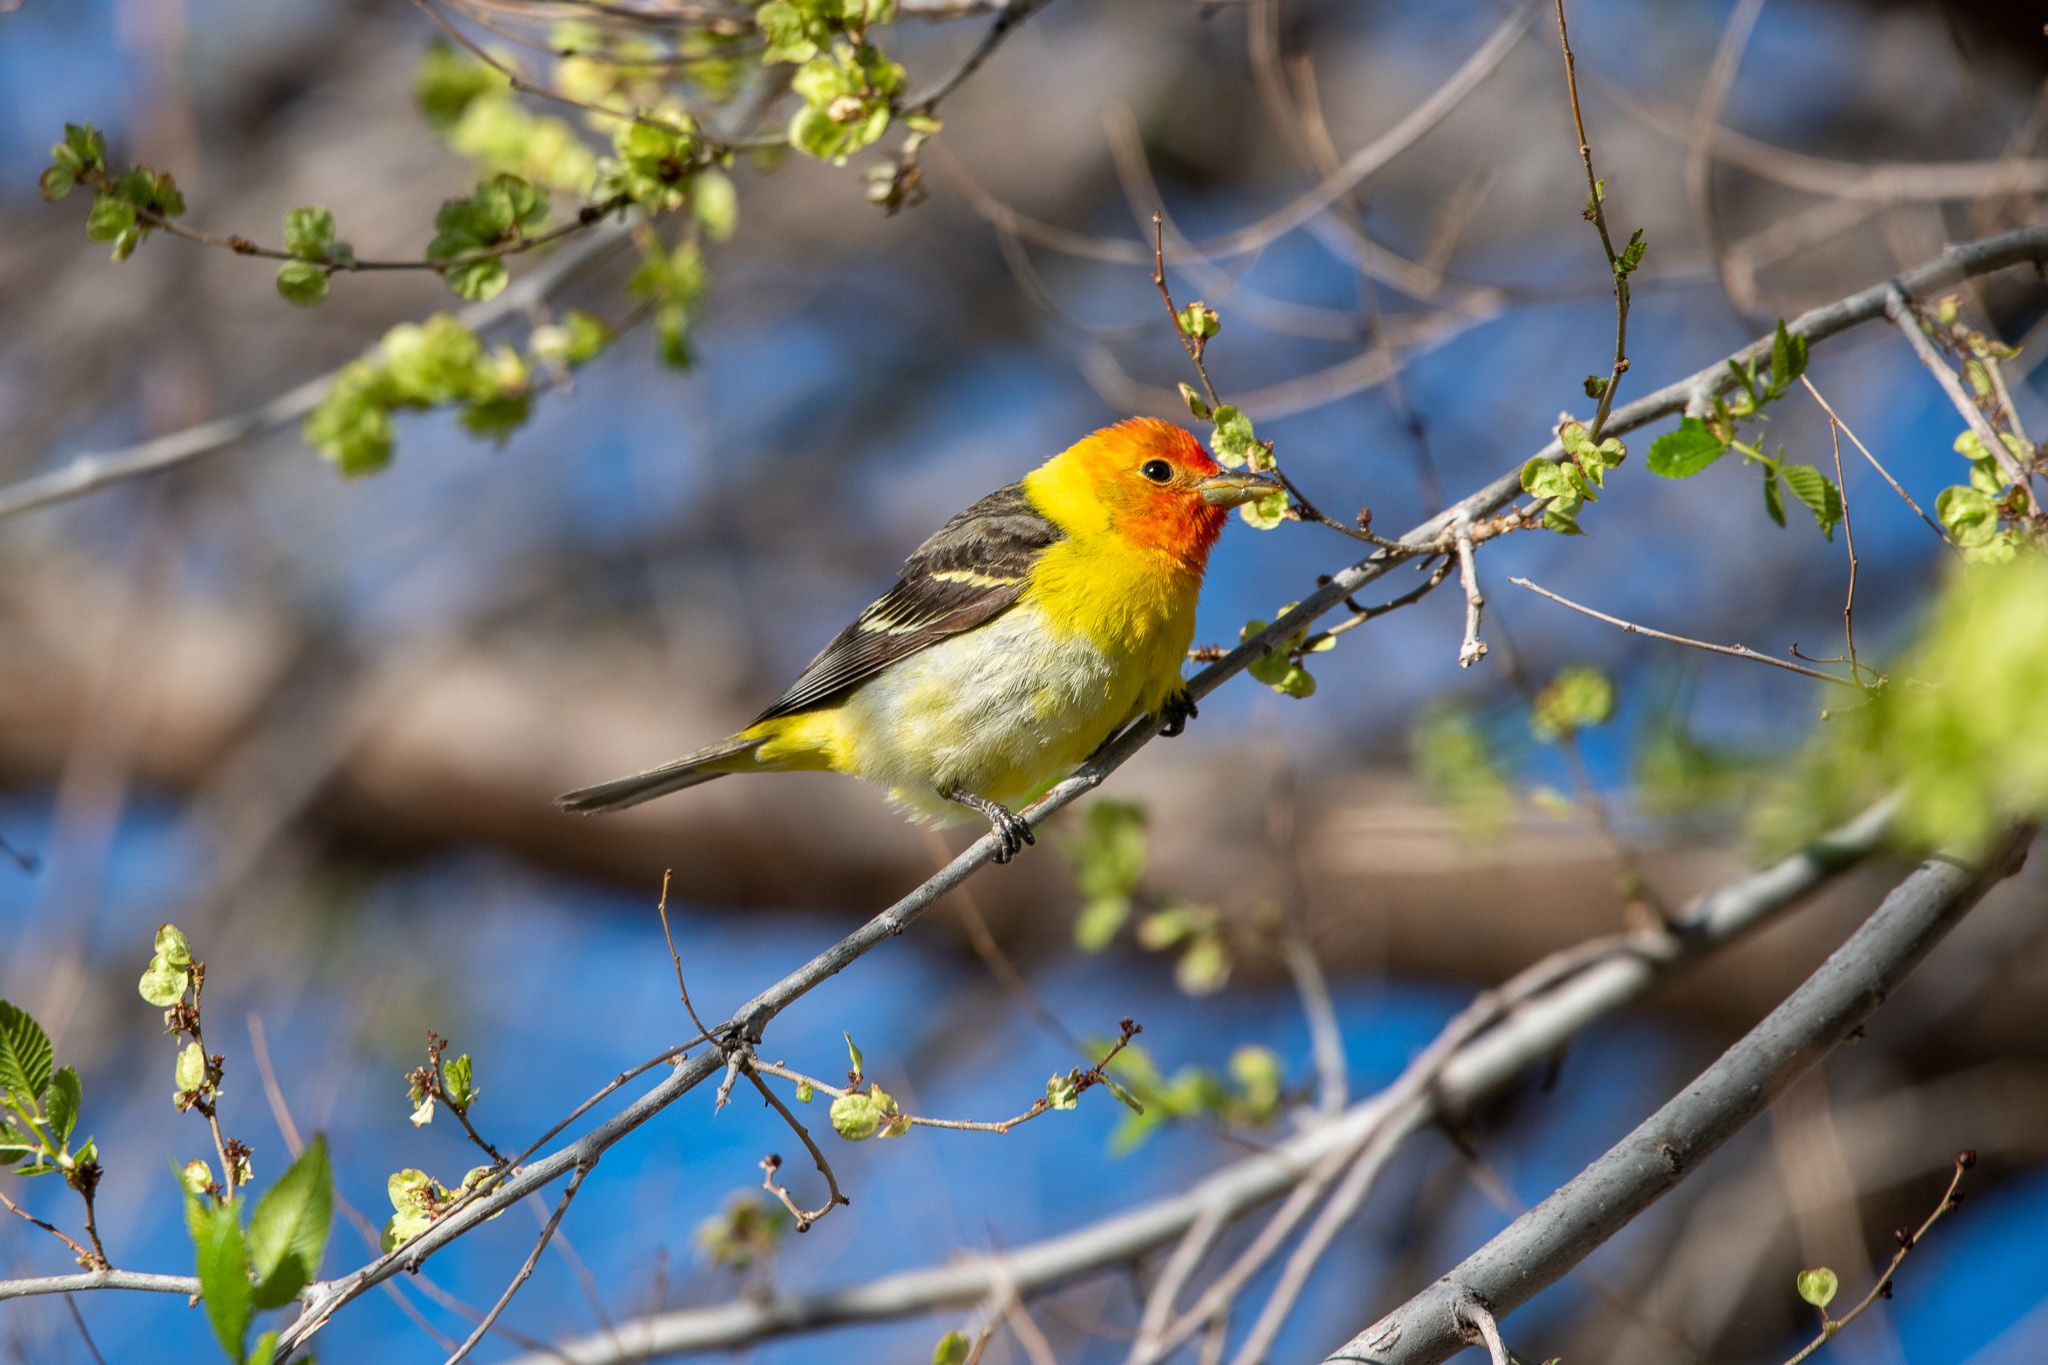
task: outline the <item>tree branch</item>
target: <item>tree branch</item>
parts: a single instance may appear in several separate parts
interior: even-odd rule
[[[1396,1365],[1434,1365],[1465,1348],[1458,1309],[1472,1299],[1496,1316],[1510,1312],[1573,1268],[1684,1177],[1863,1021],[1989,888],[2013,872],[2038,827],[2030,825],[2006,831],[1975,867],[1945,853],[1929,857],[1889,894],[1871,917],[1784,1002],[1681,1092],[1585,1170],[1438,1281],[1339,1348],[1327,1361]]]
[[[1448,1028],[1395,1085],[1265,1152],[1224,1167],[1181,1194],[1006,1253],[964,1258],[839,1289],[652,1315],[513,1364],[618,1365],[657,1356],[736,1347],[774,1337],[848,1323],[886,1320],[981,1302],[1007,1284],[1025,1298],[1077,1277],[1119,1265],[1180,1239],[1208,1222],[1226,1223],[1294,1188],[1324,1159],[1368,1142],[1419,1093],[1422,1102],[1408,1110],[1411,1132],[1442,1114],[1461,1112],[1505,1087],[1590,1023],[1637,998],[1675,971],[1756,928],[1881,847],[1891,822],[1891,807],[1885,804],[1791,857],[1703,896],[1673,930],[1653,926],[1585,944],[1540,962],[1488,996],[1522,1002],[1475,1037],[1470,1025],[1486,1011],[1485,995]],[[1436,1083],[1418,1089],[1415,1079],[1432,1071]]]

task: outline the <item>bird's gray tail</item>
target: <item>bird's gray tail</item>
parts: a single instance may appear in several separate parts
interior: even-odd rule
[[[752,766],[751,756],[763,739],[735,737],[648,770],[564,794],[554,801],[561,810],[581,814],[596,814],[624,809]]]

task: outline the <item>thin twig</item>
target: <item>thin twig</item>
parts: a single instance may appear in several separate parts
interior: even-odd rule
[[[443,1365],[459,1365],[485,1336],[517,1292],[531,1275],[541,1255],[553,1237],[567,1209],[593,1166],[594,1162],[576,1167],[552,1213],[514,1278],[469,1335],[445,1361]]]
[[[241,234],[223,236],[192,227],[149,209],[137,209],[137,222],[185,240],[242,256],[320,266],[326,274],[395,271],[430,271],[441,275],[471,264],[512,256],[547,246],[584,231],[633,202],[629,196],[620,194],[581,206],[573,217],[542,232],[524,236],[515,226],[512,236],[503,242],[444,258],[364,259],[351,256],[319,258],[303,256],[282,248],[261,245]],[[114,189],[115,178],[106,171],[91,171],[84,183],[103,192]]]
[[[519,70],[492,53],[446,18],[430,0],[414,0],[415,5],[452,40],[468,51],[476,59],[505,77],[513,90],[548,100],[604,117],[635,123],[671,132],[681,131],[674,122],[635,111],[617,108],[582,99],[529,79]],[[711,151],[727,150],[721,145],[708,139],[700,139],[700,145]]]
[[[772,1156],[763,1160],[764,1176],[763,1187],[778,1196],[795,1219],[796,1231],[803,1232],[838,1205],[850,1205],[850,1199],[843,1193],[823,1152],[806,1128],[750,1065],[743,1065],[743,1071],[767,1103],[779,1113],[808,1150],[816,1167],[827,1183],[829,1194],[824,1206],[812,1211],[803,1210],[773,1178],[781,1158]]]
[[[1704,82],[1687,143],[1685,179],[1692,210],[1699,222],[1706,247],[1725,292],[1738,309],[1747,314],[1755,299],[1737,291],[1713,198],[1714,164],[1711,152],[1713,137],[1742,58],[1765,0],[1741,0],[1730,13]]]
[[[974,47],[956,68],[927,91],[906,100],[901,107],[904,111],[931,114],[936,106],[976,72],[1013,30],[1050,0],[998,0],[996,16]]]
[[[1457,1305],[1456,1314],[1459,1323],[1472,1329],[1487,1348],[1492,1365],[1514,1365],[1514,1358],[1505,1343],[1496,1320],[1491,1312],[1468,1290]]]
[[[1786,1361],[1784,1365],[1798,1365],[1813,1355],[1844,1327],[1860,1316],[1877,1300],[1889,1297],[1889,1286],[1904,1261],[1938,1220],[1960,1202],[1959,1188],[1966,1172],[1976,1163],[1974,1151],[1965,1151],[1957,1156],[1949,1183],[1939,1203],[1914,1230],[1900,1235],[1898,1247],[1887,1266],[1866,1294],[1839,1318],[1830,1318],[1822,1308],[1823,1325],[1814,1339]]]
[[[104,1269],[104,1262],[95,1265],[94,1253],[54,1225],[26,1211],[0,1190],[0,1205],[10,1212],[62,1241],[73,1253],[79,1265],[92,1269]]]
[[[1853,615],[1859,568],[1859,563],[1855,546],[1849,494],[1840,451],[1840,424],[1831,417],[1829,426],[1832,456],[1842,503],[1842,515],[1848,564],[1848,580],[1843,611],[1847,659],[1852,677],[1862,681],[1862,667],[1859,662],[1854,634]]]
[[[1955,372],[1939,355],[1926,335],[1919,314],[1895,283],[1886,294],[1885,313],[1905,337],[1917,357],[1935,378],[1956,409],[2006,476],[2009,483],[2027,491],[2030,507],[2032,503],[2030,475],[2009,449],[1987,416],[1967,391]]]
[[[1956,549],[1940,526],[1932,519],[1879,461],[1845,421],[1836,412],[1807,376],[1801,375],[1801,382],[1827,415],[1833,425],[1846,435],[1866,460],[1930,530],[1952,551]]]
[[[1325,974],[1305,934],[1291,927],[1281,938],[1280,955],[1289,972],[1301,1000],[1310,1035],[1312,1053],[1318,1075],[1317,1108],[1327,1115],[1341,1110],[1348,1101],[1348,1069],[1341,1030]]]
[[[1764,654],[1740,645],[1724,645],[1674,634],[1639,625],[1580,604],[1517,576],[1509,581],[1572,610],[1615,626],[1627,632],[1728,656],[1763,663],[1821,681],[1861,690],[1858,682]]]
[[[688,992],[678,953],[673,941],[667,914],[667,902],[672,870],[664,868],[657,909],[666,944],[672,960],[681,1000],[698,1032],[699,1039],[709,1040],[712,1036],[695,1009]]]
[[[1027,1110],[1003,1120],[989,1121],[934,1118],[898,1112],[889,1117],[912,1125],[938,1129],[1006,1134],[1012,1129],[1041,1115],[1054,1107],[1049,1095],[1041,1095]],[[1142,1029],[1133,1020],[1126,1018],[1120,1022],[1120,1035],[1093,1065],[1078,1072],[1070,1095],[1076,1096],[1099,1084],[1111,1084],[1106,1077],[1106,1069]],[[736,1053],[744,1059],[739,1066],[750,1074],[756,1071],[813,1088],[835,1098],[842,1098],[861,1092],[858,1086],[840,1087],[780,1064]]]
[[[1453,539],[1466,606],[1464,632],[1457,661],[1461,668],[1467,668],[1485,657],[1488,648],[1479,635],[1484,600],[1476,572],[1473,532],[1469,516],[1454,521]]]
[[[1555,0],[1555,9],[1578,152],[1589,188],[1586,215],[1595,225],[1611,274],[1616,308],[1615,348],[1610,375],[1597,397],[1595,414],[1588,428],[1589,438],[1598,442],[1609,419],[1620,379],[1629,367],[1626,345],[1630,297],[1628,273],[1621,268],[1621,258],[1614,246],[1604,210],[1605,189],[1596,171],[1579,101],[1574,55],[1569,42],[1564,0]]]

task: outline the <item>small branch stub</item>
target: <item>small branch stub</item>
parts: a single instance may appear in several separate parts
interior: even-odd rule
[[[1468,668],[1486,656],[1487,648],[1479,633],[1484,600],[1477,577],[1473,531],[1469,516],[1460,516],[1454,527],[1454,543],[1466,605],[1464,635],[1457,660],[1461,668]]]

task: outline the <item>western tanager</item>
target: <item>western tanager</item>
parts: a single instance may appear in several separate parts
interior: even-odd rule
[[[1003,862],[1033,839],[1028,825],[1010,809],[1068,772],[1129,721],[1152,715],[1173,735],[1195,711],[1181,678],[1207,558],[1230,508],[1279,490],[1272,477],[1220,468],[1189,431],[1142,417],[1096,431],[1027,475],[966,508],[909,557],[895,586],[865,609],[755,722],[721,742],[647,771],[569,793],[557,804],[574,813],[609,812],[732,773],[830,769],[879,782],[910,812],[941,822],[975,810],[992,822]]]

